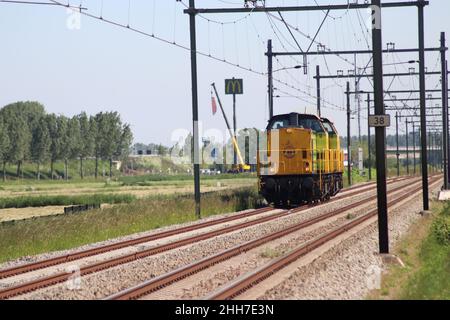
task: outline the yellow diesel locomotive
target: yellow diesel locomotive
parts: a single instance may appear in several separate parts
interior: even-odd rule
[[[307,114],[289,113],[291,114],[278,115],[269,120],[266,130],[266,141],[262,144],[268,147],[259,149],[258,156],[258,170],[259,190],[262,196],[271,204],[284,207],[320,201],[326,201],[337,194],[343,187],[344,154],[340,147],[340,138],[332,122],[327,119]]]

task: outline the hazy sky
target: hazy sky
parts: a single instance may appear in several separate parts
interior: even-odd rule
[[[36,100],[42,102],[48,111],[70,116],[83,111],[92,114],[102,110],[115,110],[120,112],[124,120],[132,124],[136,142],[161,142],[169,145],[172,131],[181,128],[190,129],[192,116],[191,102],[190,59],[188,51],[143,35],[84,16],[81,17],[80,28],[73,29],[73,13],[62,7],[22,5],[0,3],[0,36],[2,43],[0,57],[0,106],[19,100]],[[267,39],[273,39],[276,51],[295,50],[296,46],[283,24],[266,14],[257,13],[249,15],[211,15],[210,22],[198,17],[198,50],[265,74],[267,66],[264,54]],[[266,76],[246,71],[206,57],[199,56],[199,101],[200,117],[204,128],[225,128],[221,115],[212,116],[210,101],[211,83],[216,82],[227,112],[231,118],[231,97],[224,95],[224,78],[234,77],[244,79],[245,94],[238,97],[238,127],[264,127],[268,118]],[[88,13],[118,22],[182,45],[189,45],[188,18],[183,12],[183,5],[173,0],[83,0],[82,4]],[[275,82],[280,98],[275,99],[275,113],[315,112],[315,66],[319,63],[323,74],[335,74],[337,70],[354,69],[353,65],[337,57],[318,57],[308,59],[309,71],[306,76],[301,70],[278,71],[276,77],[302,91],[296,90]],[[366,49],[371,40],[366,28],[369,15],[366,10],[356,11],[334,11],[326,21],[316,40],[335,50]],[[396,42],[396,48],[417,47],[417,8],[383,10],[383,43]],[[450,0],[432,0],[426,10],[426,46],[438,47],[440,31],[446,31],[450,40]],[[343,92],[346,79],[323,81],[324,115],[334,120],[341,134],[345,133],[345,99]],[[301,30],[293,33],[304,50],[311,44],[305,35],[313,37],[324,16],[323,12],[308,13],[284,13],[285,21]],[[348,2],[324,0],[265,1],[269,5],[310,5]],[[393,81],[391,89],[418,89],[418,81],[412,76]],[[229,6],[242,6],[243,1],[225,1],[197,0],[197,7]],[[385,64],[417,59],[417,55],[401,55],[385,54]],[[302,64],[299,57],[286,57],[275,63],[275,69]],[[427,55],[427,69],[439,71],[438,53],[431,53]],[[411,65],[386,66],[386,72],[407,70]],[[427,86],[434,88],[439,82],[439,76],[427,78]],[[357,67],[365,67],[368,57],[357,57]],[[363,133],[366,132],[366,104],[363,100]],[[370,90],[370,82],[363,80],[360,88]],[[356,134],[356,120],[352,121],[352,130]],[[71,0],[70,4],[79,5],[80,1]],[[390,85],[390,79],[386,79],[385,88]],[[311,50],[317,50],[317,44],[313,44]],[[297,97],[286,97],[286,93]],[[352,99],[352,110],[356,108]]]

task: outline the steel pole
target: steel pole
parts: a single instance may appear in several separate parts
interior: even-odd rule
[[[357,115],[358,135],[358,143],[361,144],[361,108],[359,98],[359,84],[360,78],[355,77],[355,103],[357,110]],[[357,65],[357,55],[355,52],[354,57],[354,74],[356,75],[358,74]]]
[[[400,161],[399,144],[399,127],[398,118],[399,116],[397,111],[395,116],[396,120],[396,150],[397,168],[397,176],[400,176]]]
[[[380,253],[384,254],[389,253],[388,217],[387,198],[386,175],[386,127],[375,127],[376,137],[376,154],[377,176],[377,194],[379,241],[379,245]],[[375,115],[385,115],[383,80],[383,64],[382,41],[381,0],[372,0],[372,37],[373,59],[373,75],[374,91]]]
[[[429,211],[429,192],[428,179],[427,146],[427,126],[426,119],[427,121],[426,112],[426,90],[425,67],[425,45],[424,22],[424,10],[425,4],[423,0],[420,0],[418,6],[418,15],[419,49],[419,70],[420,102],[421,130],[421,157],[422,177],[423,211]]]
[[[372,162],[371,151],[371,131],[369,123],[370,109],[371,103],[370,94],[367,95],[367,98],[368,124],[368,163],[369,161],[368,166],[369,174],[368,172],[369,181],[372,180],[372,175],[371,168],[372,170],[372,165],[371,160]]]
[[[431,153],[432,157],[432,163],[433,173],[435,173],[437,169],[436,163],[437,158],[436,155],[437,139],[436,132],[433,132],[432,135],[432,149]]]
[[[413,169],[413,174],[416,175],[416,137],[415,126],[415,122],[412,122],[413,126]]]
[[[351,120],[350,99],[350,84],[351,83],[347,82],[347,89],[346,93],[347,99],[347,161],[348,185],[351,186],[352,182],[351,175],[352,177],[351,166]]]
[[[233,120],[234,138],[236,142],[237,140],[237,127],[236,108],[236,94],[233,93]],[[234,149],[234,164],[236,167],[237,163],[237,151],[238,150]],[[234,76],[232,79],[235,80]]]
[[[267,52],[268,62],[268,84],[269,114],[269,119],[270,119],[274,116],[273,107],[274,100],[273,97],[274,93],[273,82],[273,62],[272,45],[272,41],[270,38],[268,41],[268,48]]]
[[[406,124],[406,158],[407,172],[408,177],[410,173],[409,166],[409,135],[408,126],[408,122],[407,118],[405,122]]]
[[[427,152],[428,158],[427,156],[428,164],[428,172],[431,173],[433,172],[433,163],[432,148],[433,144],[432,137],[432,132],[430,131],[428,131],[428,143]]]
[[[448,90],[449,92],[449,87],[448,68],[448,61],[446,61],[446,67],[445,86],[446,88],[445,93],[446,97],[445,102],[445,107],[447,118],[449,117],[448,109],[449,107],[449,102],[448,104],[449,97]],[[444,130],[446,131],[447,143],[447,149],[446,147],[447,155],[447,181],[450,181],[450,161],[449,157],[450,155],[450,151],[449,146],[450,148],[448,126],[444,124]]]
[[[443,174],[444,170],[443,161],[443,149],[444,151],[443,144],[443,132],[441,132],[438,134],[440,145],[439,143],[440,153],[440,158],[441,156],[440,163],[440,170]]]
[[[317,113],[320,118],[321,116],[321,92],[320,73],[320,67],[318,64],[316,67],[316,77],[317,95]]]
[[[193,124],[193,159],[194,181],[195,212],[197,217],[201,219],[201,208],[200,204],[201,199],[200,188],[200,170],[199,147],[199,135],[198,112],[198,88],[197,65],[197,57],[196,34],[196,15],[194,10],[195,8],[195,0],[189,0],[190,18],[190,38],[191,60],[191,71],[192,93],[192,102]]]
[[[441,42],[441,69],[442,101],[443,130],[442,135],[442,143],[443,147],[442,149],[444,176],[444,190],[448,190],[449,185],[448,172],[448,157],[449,153],[448,140],[448,110],[447,103],[448,105],[447,96],[447,78],[446,71],[447,73],[446,64],[446,39],[445,32],[442,32],[440,40]]]

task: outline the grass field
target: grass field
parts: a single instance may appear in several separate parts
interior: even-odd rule
[[[87,244],[179,223],[196,220],[193,196],[181,195],[168,195],[166,196],[155,196],[135,201],[129,204],[117,205],[113,207],[78,214],[63,216],[51,216],[0,225],[0,262],[24,256],[72,248]],[[202,199],[202,213],[203,217],[255,207],[261,201],[254,186],[240,189],[216,192],[205,194]]]
[[[371,294],[368,298],[379,299],[435,300],[450,300],[450,204],[445,204],[434,202],[432,203],[433,215],[428,218],[424,218],[414,225],[407,236],[394,248],[394,253],[400,257],[404,263],[405,267],[397,266],[391,267],[388,273],[383,276],[382,288]]]
[[[137,199],[135,196],[127,194],[93,194],[91,195],[60,195],[38,196],[25,196],[5,198],[0,198],[0,209],[13,208],[41,207],[50,206],[63,206],[87,204],[106,204],[129,203]]]
[[[194,189],[192,176],[176,176],[147,175],[143,176],[124,177],[113,180],[96,181],[95,179],[61,181],[43,180],[39,181],[33,180],[18,180],[0,184],[0,221],[8,221],[58,214],[64,211],[62,206],[89,204],[106,204],[129,203],[138,199],[144,199],[161,195],[192,194]],[[236,175],[202,176],[201,185],[201,192],[210,192],[256,186],[256,179],[255,175]]]
[[[6,169],[6,173],[8,181],[25,180],[36,180],[37,172],[37,165],[26,161],[22,165],[22,171],[17,178],[17,166],[14,164],[7,164]],[[68,163],[68,173],[69,179],[80,179],[80,164],[78,160],[70,160]],[[84,173],[87,179],[92,179],[95,172],[95,161],[91,159],[84,161],[83,168],[84,166]],[[61,180],[64,176],[64,164],[61,160],[54,163],[54,170],[55,180]],[[51,180],[50,169],[50,163],[41,164],[40,172],[41,170],[41,180]],[[100,177],[107,176],[109,173],[109,162],[101,160],[99,162],[99,171],[98,173]],[[117,175],[119,172],[113,168],[113,174]]]
[[[9,181],[5,183],[0,183],[0,197],[11,197],[34,196],[39,195],[43,196],[66,195],[86,195],[94,193],[109,194],[115,194],[126,193],[141,197],[158,194],[183,193],[190,192],[193,187],[193,180],[192,176],[173,176],[145,175],[147,176],[126,177],[115,179],[97,180],[93,179],[64,181],[59,181],[43,180],[39,181],[33,180],[25,180]],[[205,191],[212,191],[229,187],[238,187],[249,186],[256,183],[256,176],[252,175],[222,175],[218,176],[201,176],[201,184]]]

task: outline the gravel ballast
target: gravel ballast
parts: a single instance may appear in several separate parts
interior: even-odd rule
[[[90,275],[86,276],[81,279],[80,287],[76,289],[69,288],[66,283],[43,289],[17,298],[22,299],[97,299],[102,298],[174,269],[231,247],[279,230],[300,222],[355,202],[374,194],[374,190],[363,192],[351,198],[329,203],[319,207],[312,208],[298,214],[293,214],[287,217],[238,231],[167,252],[156,255]],[[133,239],[140,236],[162,231],[162,228],[151,232],[143,233],[88,246],[84,246],[83,249],[116,242],[125,239]],[[80,251],[78,249],[30,258],[33,261],[68,252]],[[389,186],[390,188],[402,185],[408,186],[412,182],[400,182]],[[3,267],[9,267],[24,261],[19,260],[14,262],[3,265]],[[197,298],[196,294],[186,293],[185,298]],[[209,219],[215,219],[228,215],[220,215]],[[164,230],[180,227],[179,225],[166,228]],[[249,268],[256,264],[249,261]],[[232,274],[239,275],[237,272],[230,270]],[[297,241],[304,241],[301,236]],[[224,279],[230,278],[224,274]],[[204,289],[198,292],[203,294]]]
[[[375,223],[360,231],[355,235],[344,241],[309,264],[301,267],[285,281],[262,294],[258,299],[317,299],[364,299],[372,289],[376,289],[380,273],[386,270],[387,266],[378,253],[378,231],[377,224]],[[390,211],[389,227],[390,239],[390,247],[394,246],[408,231],[411,226],[422,219],[420,213],[422,209],[422,197],[418,196],[407,202],[399,208]],[[432,196],[435,197],[440,188],[435,185],[432,190]]]

